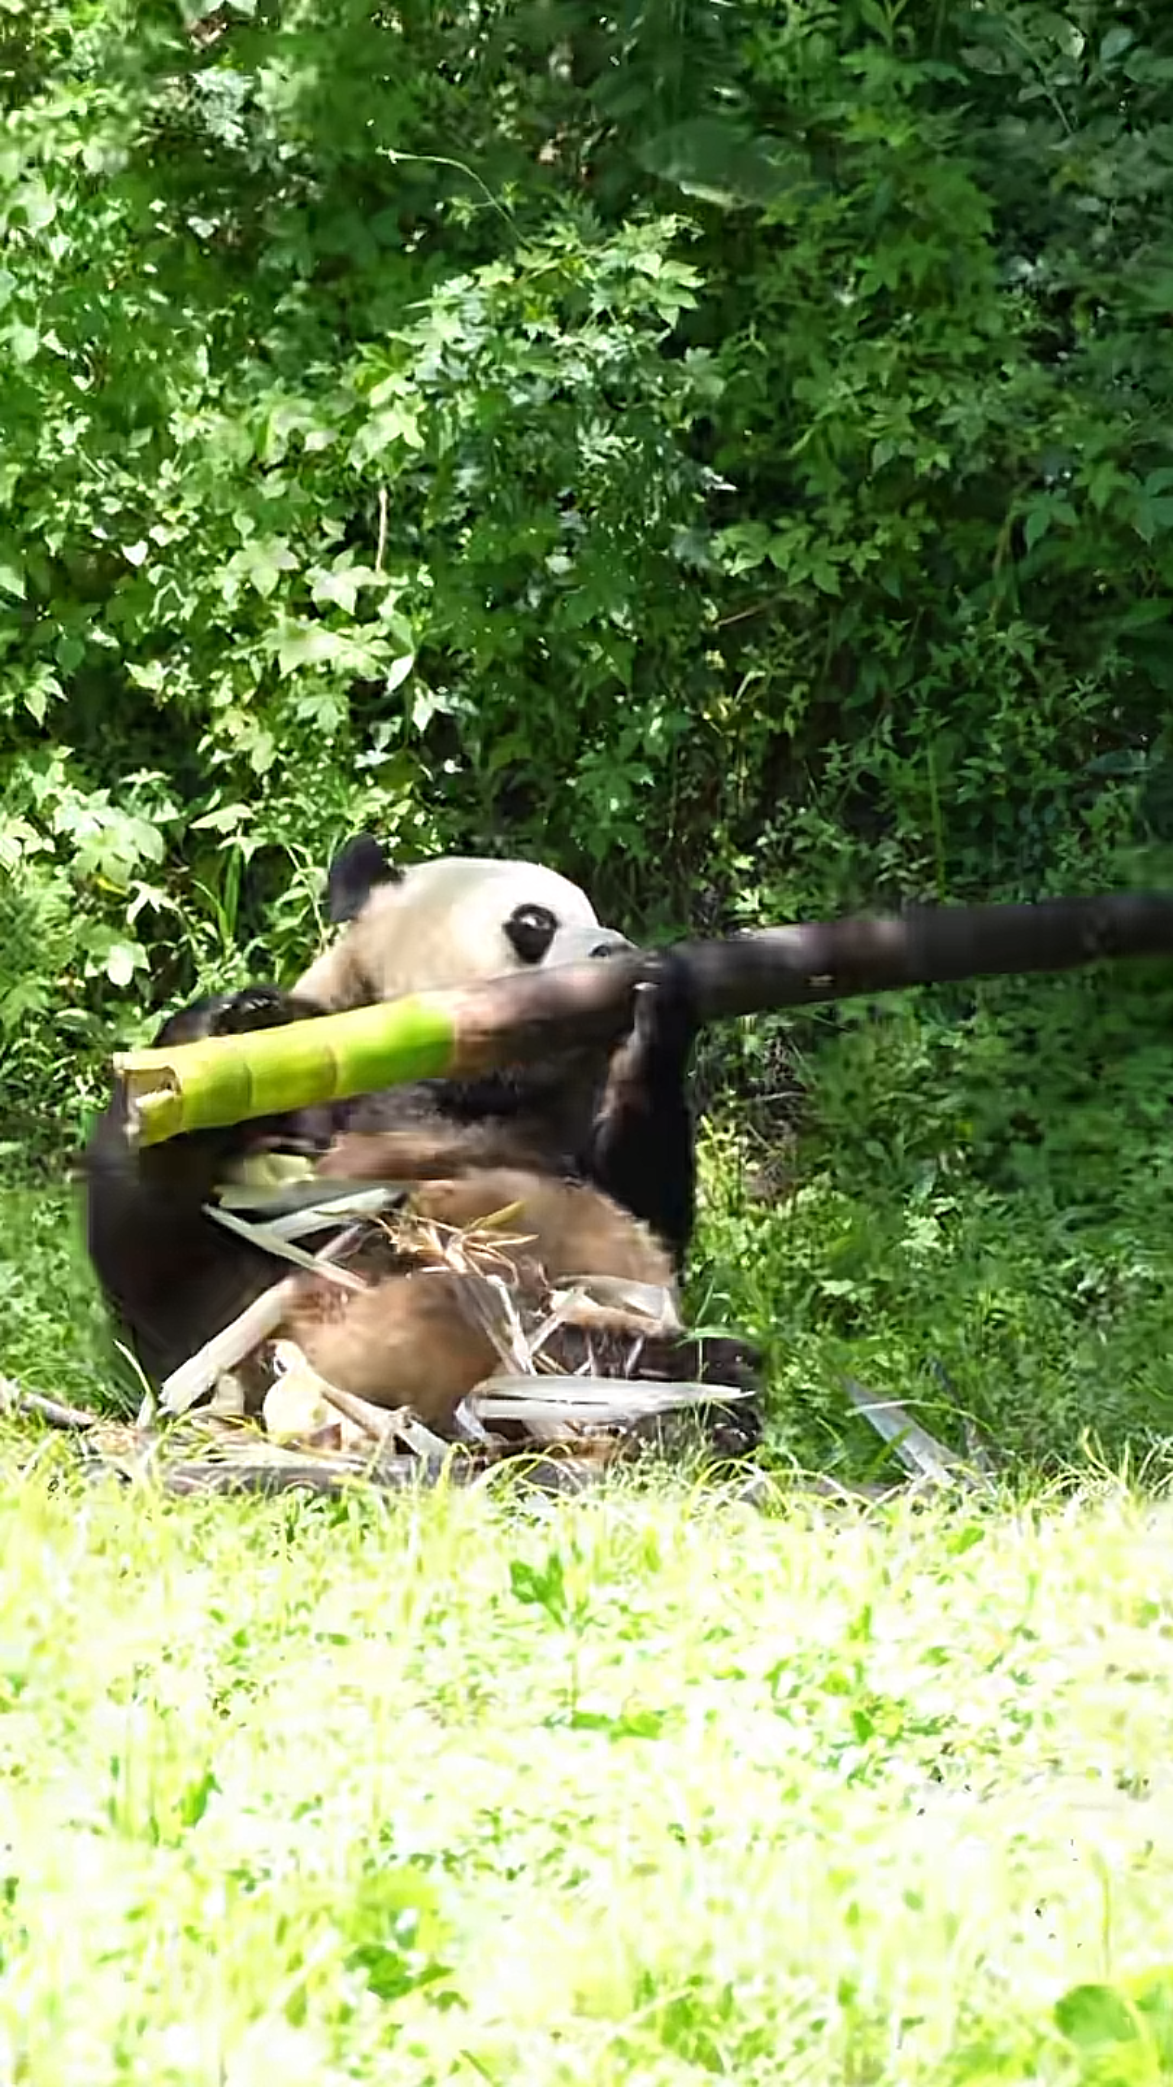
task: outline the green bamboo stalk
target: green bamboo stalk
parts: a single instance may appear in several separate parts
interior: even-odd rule
[[[420,1078],[468,1078],[563,1050],[612,1045],[631,1028],[637,988],[655,979],[661,960],[655,953],[627,951],[604,960],[508,975],[465,990],[427,993],[277,1027],[120,1055],[114,1065],[127,1097],[127,1135],[146,1146],[189,1132],[319,1105]],[[1137,893],[1069,897],[1032,904],[916,908],[897,916],[857,916],[679,944],[671,953],[688,975],[701,1023],[951,980],[1058,971],[1098,961],[1173,956],[1173,893]]]
[[[235,1035],[208,1037],[177,1046],[117,1054],[113,1067],[128,1096],[128,1131],[134,1141],[147,1147],[184,1134],[343,1099],[386,1085],[445,1075],[452,1063],[455,1041],[452,1009],[438,996],[414,997]]]

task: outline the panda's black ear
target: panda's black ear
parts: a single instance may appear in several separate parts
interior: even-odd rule
[[[373,887],[380,884],[400,881],[404,873],[391,863],[381,843],[371,835],[361,834],[347,841],[331,862],[327,880],[327,913],[331,924],[338,925],[354,919],[361,911]]]

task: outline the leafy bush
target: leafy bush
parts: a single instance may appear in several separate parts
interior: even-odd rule
[[[1108,774],[1134,779],[1159,737],[1169,679],[1161,637],[1173,503],[1165,414],[1171,367],[1161,285],[1170,262],[1167,127],[1173,32],[1152,8],[810,5],[786,14],[748,4],[738,25],[698,0],[587,20],[569,3],[511,33],[511,9],[490,10],[479,41],[464,22],[409,8],[401,32],[363,6],[297,5],[278,19],[231,4],[190,22],[165,3],[134,17],[110,0],[81,17],[53,5],[10,18],[6,147],[4,701],[18,815],[41,783],[38,826],[75,854],[33,756],[51,745],[83,795],[121,781],[127,765],[164,770],[179,803],[151,814],[173,844],[203,815],[216,842],[314,843],[361,801],[421,841],[436,817],[458,830],[544,830],[552,804],[565,814],[565,849],[588,862],[678,839],[687,867],[737,872],[732,830],[757,851],[767,813],[786,811],[764,854],[804,890],[951,888],[1063,876]],[[713,787],[731,832],[698,834],[690,817]]]

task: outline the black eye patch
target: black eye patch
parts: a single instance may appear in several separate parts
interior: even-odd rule
[[[504,933],[519,959],[524,963],[537,964],[548,952],[558,926],[556,916],[547,908],[537,904],[519,906],[504,924]]]

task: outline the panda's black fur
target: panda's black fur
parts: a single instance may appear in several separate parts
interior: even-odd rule
[[[119,1083],[90,1135],[82,1166],[87,1250],[111,1316],[148,1378],[157,1384],[287,1270],[270,1255],[230,1234],[204,1214],[203,1206],[245,1153],[278,1147],[318,1155],[327,1152],[340,1121],[332,1109],[304,1110],[293,1116],[266,1118],[226,1129],[194,1132],[156,1146],[131,1147],[126,1140],[126,1098]],[[205,995],[165,1021],[152,1040],[156,1046],[180,1044],[211,1036],[241,1033],[316,1016],[321,1010],[276,986],[256,984],[239,991]]]
[[[694,1131],[687,1091],[688,1062],[696,1027],[686,975],[667,954],[656,986],[643,991],[634,1028],[614,1052],[570,1052],[537,1066],[463,1082],[436,1080],[389,1088],[346,1103],[171,1140],[157,1147],[131,1147],[124,1137],[125,1099],[117,1090],[90,1139],[84,1168],[88,1250],[108,1306],[148,1377],[158,1383],[271,1284],[289,1275],[289,1265],[226,1231],[201,1208],[242,1157],[265,1147],[302,1150],[325,1160],[353,1142],[399,1134],[446,1149],[433,1174],[513,1167],[593,1187],[649,1229],[682,1271],[693,1230],[695,1206]],[[297,1020],[380,995],[364,989],[360,966],[347,974],[341,993],[309,991],[324,959],[289,992],[267,984],[202,998],[164,1023],[155,1040],[159,1045]],[[372,894],[401,877],[372,838],[361,835],[341,850],[328,873],[327,911],[344,932],[334,951],[344,968],[358,949]],[[717,1340],[681,1349],[664,1372],[732,1385],[745,1384],[756,1360],[743,1343]],[[740,1408],[736,1420],[744,1443],[756,1439],[756,1417]]]

